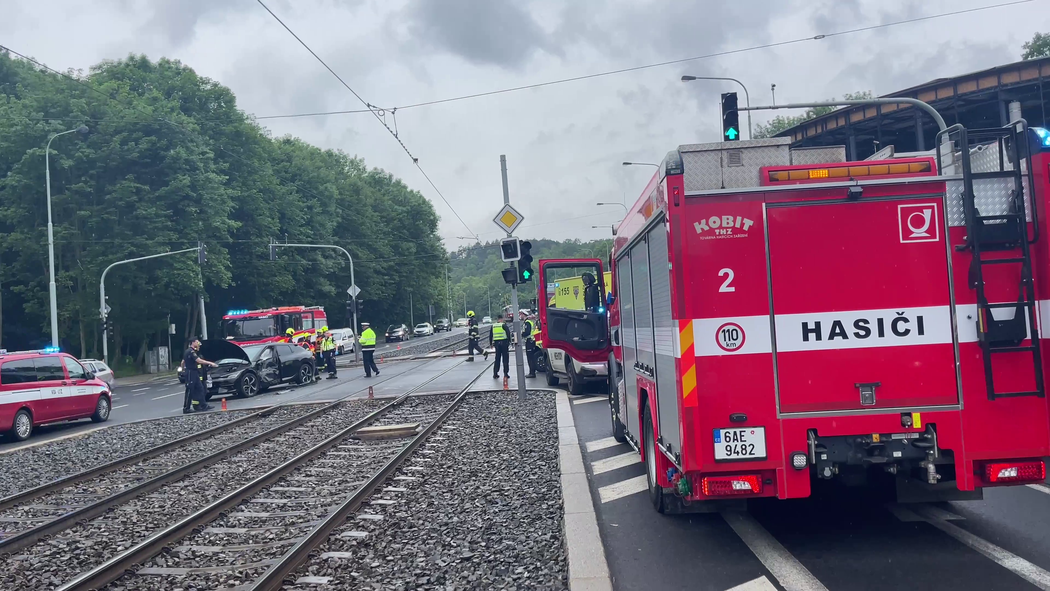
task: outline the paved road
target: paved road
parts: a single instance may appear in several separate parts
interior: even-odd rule
[[[831,485],[817,488],[812,499],[784,501],[765,499],[750,501],[744,512],[663,516],[654,511],[645,492],[644,468],[631,448],[611,440],[609,410],[605,397],[582,397],[571,402],[615,589],[622,591],[642,589],[679,589],[757,591],[777,589],[820,590],[952,589],[957,590],[999,590],[1050,589],[1050,487],[1043,485],[985,490],[985,501],[898,506],[885,504],[859,491]]]
[[[227,398],[227,408],[233,410],[269,406],[293,399],[304,402],[331,400],[353,393],[357,396],[367,396],[367,387],[373,385],[374,396],[395,395],[411,388],[439,372],[463,361],[462,357],[383,362],[379,364],[381,375],[367,380],[360,368],[341,368],[336,380],[322,379],[316,383],[300,387],[289,385],[276,386],[250,399]],[[18,443],[0,437],[0,452],[78,434],[85,431],[114,424],[181,415],[184,387],[174,375],[161,377],[144,383],[124,386],[118,385],[113,388],[113,407],[110,420],[100,425],[85,420],[38,427],[28,442]],[[464,372],[479,372],[483,362],[480,357],[475,363],[463,363],[461,367],[440,378],[426,387],[424,391],[456,390],[462,387]],[[478,382],[477,388],[502,387],[502,380],[493,380],[488,377]],[[412,342],[424,342],[431,339],[446,337],[447,332],[433,337],[423,337]],[[538,387],[542,382],[542,375],[540,381],[530,380],[530,387]],[[213,398],[211,402],[217,409],[221,403],[220,398]]]

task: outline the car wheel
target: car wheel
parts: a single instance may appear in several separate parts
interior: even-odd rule
[[[257,375],[249,371],[247,371],[239,377],[236,383],[236,391],[238,395],[245,398],[249,398],[257,394],[259,390],[259,380]]]
[[[111,403],[108,397],[104,396],[99,396],[96,406],[94,414],[90,417],[92,421],[98,423],[105,422],[109,417],[111,409]]]
[[[565,365],[567,377],[567,385],[568,393],[573,396],[580,396],[583,392],[583,384],[579,378],[575,373],[573,360],[567,357]]]
[[[314,371],[309,362],[305,362],[301,364],[296,377],[296,385],[304,385],[310,383],[313,379]]]
[[[33,425],[32,418],[28,410],[22,409],[16,413],[13,421],[13,425],[10,434],[15,441],[24,441],[29,438],[33,430]]]
[[[664,493],[657,480],[657,471],[656,450],[653,426],[649,409],[645,408],[643,412],[644,447],[645,455],[646,472],[649,498],[655,509],[660,513],[664,513],[667,508],[664,498]]]
[[[343,355],[344,353],[344,348],[343,346],[339,346],[337,353],[339,355]]]

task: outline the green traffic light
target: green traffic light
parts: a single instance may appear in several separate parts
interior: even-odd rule
[[[735,140],[738,134],[738,131],[734,128],[730,127],[725,133],[726,136],[731,140]]]
[[[526,279],[529,279],[531,276],[531,271],[527,270],[523,270],[522,272],[522,276]]]

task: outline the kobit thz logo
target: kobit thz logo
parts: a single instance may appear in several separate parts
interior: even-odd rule
[[[713,216],[694,222],[694,229],[701,239],[713,239],[742,238],[748,236],[748,231],[755,222],[743,216],[723,215],[721,216]]]
[[[939,229],[937,211],[937,206],[934,202],[928,204],[911,204],[898,206],[898,215],[900,238],[901,243],[930,242],[939,242]]]

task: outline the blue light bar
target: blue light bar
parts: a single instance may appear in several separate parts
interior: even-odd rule
[[[46,353],[55,353],[60,352],[60,347],[54,346],[49,346],[44,348],[43,352]]]
[[[249,310],[245,309],[242,310],[240,309],[236,310],[229,310],[227,314],[228,315],[241,315],[249,313]]]
[[[1045,128],[1039,127],[1032,127],[1031,130],[1036,134],[1039,139],[1043,148],[1050,148],[1050,131]]]

